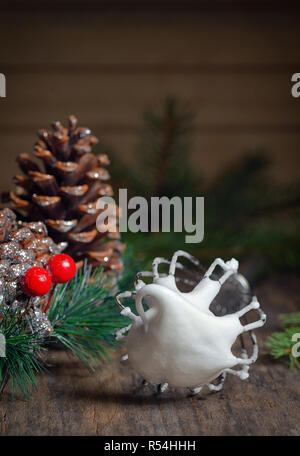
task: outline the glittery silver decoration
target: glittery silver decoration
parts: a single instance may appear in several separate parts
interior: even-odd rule
[[[38,334],[42,339],[44,339],[48,338],[51,334],[53,330],[53,329],[47,315],[40,310],[38,309],[33,309],[30,311],[29,318],[29,322],[31,329],[34,334]]]
[[[8,269],[10,264],[9,260],[1,260],[0,263],[0,277],[4,277],[6,275],[7,269]]]
[[[44,267],[46,265],[50,258],[50,255],[46,253],[47,254],[44,254],[40,256],[39,256],[38,260],[41,266]]]
[[[17,264],[11,265],[7,272],[8,278],[9,276],[11,280],[15,280],[19,278],[25,274],[25,272],[32,266],[28,263],[21,263]]]
[[[35,239],[30,246],[33,250],[34,249],[37,254],[37,255],[41,255],[45,253],[49,253],[53,255],[56,250],[56,245],[52,239],[48,237],[46,238]]]
[[[41,267],[42,265],[40,261],[34,261],[32,262],[30,267]]]
[[[9,300],[13,300],[16,296],[19,289],[20,292],[20,289],[19,284],[17,280],[14,281],[6,283],[6,291],[8,294],[8,298]]]
[[[14,311],[21,311],[21,313],[24,313],[24,309],[25,311],[27,304],[28,306],[28,298],[26,301],[22,300],[14,300],[12,304],[10,305],[10,309]]]
[[[0,247],[0,253],[1,259],[6,259],[13,260],[14,257],[20,249],[21,247],[19,243],[15,241],[11,241],[11,242],[1,244]]]
[[[15,258],[15,262],[19,263],[24,262],[30,262],[30,263],[35,260],[36,256],[36,255],[33,249],[29,248],[30,249],[23,249],[19,251],[18,252]]]
[[[48,234],[47,229],[44,223],[42,222],[32,222],[26,224],[29,229],[35,234],[37,234],[43,236],[47,236]]]
[[[42,310],[46,305],[46,304],[48,301],[49,294],[42,296],[31,297],[31,306],[34,308]]]
[[[5,283],[4,279],[1,279],[0,277],[0,306],[3,302],[5,297]]]
[[[48,250],[49,249],[50,251],[53,250],[54,241],[53,243],[52,239],[48,238],[43,238],[40,240],[40,244],[42,247],[43,248]]]
[[[52,254],[60,253],[66,246],[66,242],[56,245],[48,235],[47,229],[44,223],[38,222],[25,223],[20,221],[16,222],[16,215],[9,209],[0,210],[0,303],[12,310],[20,312],[28,321],[32,330],[43,338],[47,338],[52,330],[51,325],[46,314],[42,311],[47,305],[49,294],[41,297],[29,297],[24,294],[21,285],[21,280],[24,276],[27,270],[32,267],[44,267]]]
[[[13,240],[21,242],[32,240],[34,239],[34,236],[30,229],[26,228],[22,228],[20,229],[12,232],[9,237],[9,240]]]
[[[63,251],[68,245],[68,243],[66,242],[59,242],[61,243],[57,244],[57,252],[55,253],[59,253]]]

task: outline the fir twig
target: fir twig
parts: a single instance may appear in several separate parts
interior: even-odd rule
[[[190,163],[189,156],[191,133],[194,127],[194,114],[189,105],[179,102],[174,96],[168,96],[157,109],[147,108],[143,115],[143,124],[137,142],[134,166],[128,164],[126,160],[117,159],[112,161],[112,175],[119,188],[128,188],[130,196],[141,195],[148,199],[152,196],[189,196],[194,193],[195,188],[198,183],[194,174],[194,169]],[[115,152],[109,148],[109,154],[113,156]]]
[[[0,322],[0,332],[5,336],[5,346],[6,356],[0,358],[0,394],[2,393],[9,380],[11,380],[11,386],[12,396],[20,392],[25,397],[29,396],[32,389],[37,389],[36,374],[43,369],[42,365],[39,359],[39,352],[44,349],[39,345],[39,335],[29,332],[28,323],[22,316],[19,311],[11,311],[2,304],[0,308],[1,321]]]
[[[76,274],[73,280],[63,285],[58,286],[55,293],[50,307],[48,316],[53,328],[52,337],[64,345],[74,353],[93,370],[97,363],[106,359],[110,359],[109,352],[116,346],[116,342],[114,338],[115,331],[124,325],[123,318],[121,318],[113,297],[116,292],[116,287],[106,275],[102,274],[102,268],[96,268],[92,274],[92,267],[85,265]]]
[[[289,314],[281,314],[279,317],[283,325],[283,331],[273,333],[268,339],[266,343],[266,347],[267,351],[273,358],[277,359],[283,357],[288,357],[290,364],[290,368],[295,367],[300,369],[300,363],[297,357],[294,356],[292,349],[296,342],[293,339],[294,334],[300,334],[300,312],[297,312]]]
[[[284,326],[286,327],[291,326],[300,326],[300,312],[293,312],[295,313],[283,314],[279,315],[279,318]]]

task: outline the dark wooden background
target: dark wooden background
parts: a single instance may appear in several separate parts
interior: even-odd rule
[[[88,125],[103,142],[112,146],[128,160],[132,160],[138,131],[142,123],[142,112],[148,105],[157,104],[169,94],[173,94],[193,107],[197,115],[192,159],[196,170],[210,180],[226,165],[247,151],[257,148],[265,149],[273,161],[272,178],[287,182],[299,178],[300,122],[300,100],[291,96],[291,75],[300,70],[300,15],[298,2],[258,1],[153,1],[60,1],[12,1],[1,1],[0,56],[0,71],[7,76],[7,99],[0,99],[0,190],[6,190],[11,184],[11,177],[16,170],[15,158],[19,152],[31,152],[36,130],[49,125],[52,120],[65,120],[70,113],[78,115],[83,125]]]

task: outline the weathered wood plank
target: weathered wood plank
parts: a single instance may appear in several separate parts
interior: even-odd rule
[[[0,152],[7,170],[1,181],[1,189],[7,189],[15,169],[14,159],[18,152],[31,150],[36,128],[48,125],[53,119],[63,119],[71,112],[76,114],[100,136],[128,157],[132,157],[137,131],[141,124],[141,114],[147,105],[158,102],[170,93],[191,104],[197,114],[193,163],[211,180],[231,158],[239,156],[245,149],[259,147],[269,149],[269,153],[275,157],[274,177],[285,181],[296,178],[299,165],[299,115],[300,103],[290,95],[291,75],[299,66],[299,38],[297,17],[271,17],[226,15],[226,21],[223,15],[145,16],[133,16],[90,14],[56,14],[48,12],[46,22],[44,13],[32,15],[3,14],[0,35],[2,46],[0,51],[1,71],[7,72],[7,99],[1,99]]]
[[[50,12],[45,15],[36,11],[34,15],[1,13],[2,20],[0,34],[1,43],[6,43],[1,49],[1,62],[46,63],[71,63],[80,64],[96,62],[103,64],[133,64],[190,63],[245,64],[262,65],[284,63],[289,64],[299,62],[299,15],[239,15],[229,13],[218,16],[214,14],[165,16],[153,15],[107,15],[91,13],[63,13]]]
[[[73,74],[47,73],[39,74],[13,74],[7,73],[7,99],[1,102],[2,121],[1,126],[2,131],[16,127],[33,131],[42,122],[48,123],[60,113],[65,117],[71,112],[85,111],[85,122],[92,124],[96,123],[118,127],[135,128],[141,124],[141,114],[147,106],[158,104],[168,95],[173,94],[180,100],[189,104],[197,114],[196,124],[203,130],[217,127],[225,129],[263,130],[273,133],[279,128],[300,127],[299,121],[300,103],[291,96],[291,85],[289,73],[271,75],[267,74],[194,74],[188,75],[156,73],[139,75],[131,74],[114,74],[90,73],[76,74],[76,70]]]

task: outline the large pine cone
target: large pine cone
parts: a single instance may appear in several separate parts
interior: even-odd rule
[[[9,193],[14,209],[20,213],[26,220],[35,221],[44,221],[52,238],[57,242],[66,241],[67,245],[65,252],[72,256],[75,260],[81,261],[86,257],[94,266],[103,265],[106,270],[118,270],[122,269],[120,254],[124,249],[124,245],[119,242],[119,233],[99,233],[96,228],[96,220],[99,212],[96,208],[96,201],[101,196],[113,196],[112,187],[107,182],[110,178],[108,171],[103,167],[109,164],[108,156],[104,154],[97,156],[91,153],[92,146],[99,141],[91,133],[90,129],[77,126],[77,119],[73,116],[69,116],[69,128],[64,128],[60,122],[53,122],[51,131],[42,129],[38,131],[39,139],[34,148],[34,155],[44,163],[44,171],[25,153],[21,153],[17,159],[19,166],[25,175],[17,175],[14,180],[18,187],[22,189],[21,194]]]

